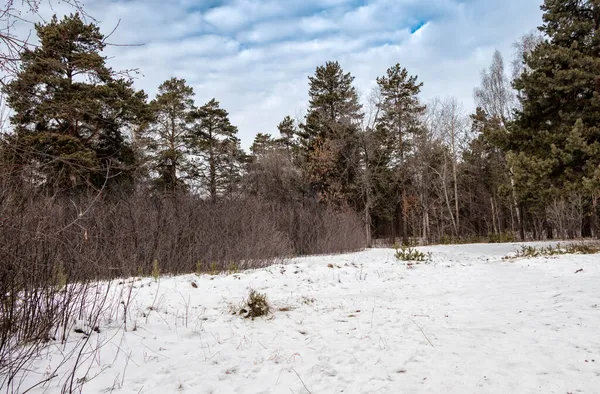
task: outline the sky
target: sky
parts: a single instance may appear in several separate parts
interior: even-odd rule
[[[161,82],[172,77],[184,78],[194,88],[196,104],[201,105],[215,97],[229,113],[233,124],[238,127],[243,147],[247,148],[258,132],[277,135],[277,124],[287,115],[300,119],[305,115],[308,98],[308,76],[327,61],[339,61],[343,69],[355,76],[355,85],[364,102],[375,85],[375,79],[384,74],[387,68],[398,63],[424,83],[421,96],[424,103],[434,98],[456,97],[468,113],[474,108],[472,92],[479,82],[481,70],[490,65],[494,49],[500,50],[509,64],[513,54],[512,43],[541,23],[540,0],[200,0],[87,0],[83,7],[99,24],[103,33],[108,34],[118,25],[108,42],[118,45],[107,48],[108,63],[115,69],[140,69],[135,85],[153,98]],[[68,6],[58,3],[41,11],[45,15],[68,12]]]

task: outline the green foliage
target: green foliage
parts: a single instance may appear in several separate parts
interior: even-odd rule
[[[570,254],[595,254],[600,252],[600,244],[588,243],[570,243],[563,246],[561,244],[551,245],[545,247],[541,246],[523,245],[513,254],[504,257],[503,259],[530,258],[552,256]]]
[[[150,103],[154,116],[153,122],[140,133],[148,153],[147,160],[149,169],[158,175],[154,182],[158,189],[171,192],[185,185],[185,180],[193,170],[189,167],[193,164],[188,154],[194,142],[190,132],[190,115],[194,107],[194,93],[192,88],[186,84],[184,79],[171,78],[160,85],[155,99]]]
[[[152,273],[151,271],[152,277],[156,280],[158,280],[160,276],[160,271],[159,264],[158,260],[154,260],[153,262],[152,269]]]
[[[515,234],[511,232],[505,232],[503,233],[490,234],[487,236],[466,236],[460,237],[450,236],[444,235],[439,238],[439,243],[444,245],[455,244],[465,244],[488,243],[510,243],[516,241]]]
[[[268,302],[266,294],[260,293],[251,288],[246,303],[248,309],[245,317],[254,319],[254,318],[268,315],[271,309],[269,302]]]
[[[289,151],[293,153],[297,153],[298,147],[296,139],[298,132],[296,124],[294,120],[290,116],[286,116],[278,125],[277,127],[281,137],[277,140],[279,144]]]
[[[133,90],[131,80],[121,78],[105,64],[105,58],[100,54],[105,47],[104,37],[93,23],[87,24],[76,13],[59,20],[55,16],[48,23],[34,25],[40,44],[33,49],[25,49],[22,55],[19,70],[14,80],[2,88],[14,113],[11,119],[16,133],[12,141],[22,154],[23,164],[35,166],[44,186],[61,190],[93,184],[99,187],[107,183],[121,182],[132,177],[135,158],[132,148],[123,134],[126,129],[135,128],[150,117],[145,92]]]
[[[424,262],[428,260],[429,256],[413,247],[403,245],[402,247],[396,249],[395,254],[396,259],[401,261],[414,262]]]
[[[359,176],[358,123],[363,117],[356,90],[353,85],[354,77],[349,73],[345,73],[338,62],[326,62],[326,64],[316,68],[314,76],[309,76],[309,107],[304,123],[298,133],[303,159],[303,172],[313,191],[324,201],[339,206],[356,206],[359,192]]]
[[[414,151],[414,145],[418,137],[422,135],[424,128],[421,120],[426,107],[421,104],[418,96],[424,83],[418,82],[418,77],[409,75],[407,69],[397,64],[387,69],[385,76],[376,78],[380,96],[377,108],[379,114],[375,127],[377,133],[376,138],[380,141],[377,153],[374,157],[380,163],[372,168],[378,176],[375,184],[379,193],[379,205],[376,209],[384,214],[393,215],[398,221],[399,227],[398,231],[404,242],[408,238],[407,231],[407,215],[408,209],[404,205],[407,201],[408,189],[410,182],[408,167],[408,159]]]
[[[242,176],[242,170],[248,159],[241,147],[239,138],[237,136],[237,127],[231,124],[228,112],[220,107],[219,102],[213,98],[206,104],[191,113],[190,118],[193,122],[189,137],[193,139],[193,145],[190,152],[202,159],[195,161],[193,174],[205,188],[212,201],[216,202],[220,196],[231,197],[238,191]]]
[[[511,151],[510,162],[515,171],[516,190],[521,199],[537,207],[543,214],[549,201],[562,197],[563,193],[575,190],[584,191],[590,201],[600,190],[600,181],[597,177],[600,164],[600,86],[598,79],[600,72],[600,31],[598,27],[599,4],[594,1],[564,0],[546,0],[542,6],[543,13],[543,23],[539,30],[547,36],[523,59],[527,70],[513,82],[521,99],[522,109],[518,112],[507,141],[507,148]]]
[[[236,274],[240,272],[240,270],[238,264],[234,263],[230,263],[228,267],[228,273],[232,274]]]
[[[282,144],[279,140],[272,138],[271,134],[258,133],[255,137],[254,141],[250,148],[253,157],[256,158],[262,156],[279,148],[282,148]]]
[[[515,234],[511,232],[503,232],[505,233],[489,234],[487,242],[490,243],[511,243],[516,241]]]

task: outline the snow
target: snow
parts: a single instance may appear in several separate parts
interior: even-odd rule
[[[591,393],[600,391],[600,255],[567,255],[544,258],[505,260],[501,258],[517,249],[519,244],[485,244],[473,245],[422,247],[422,251],[431,252],[432,262],[409,269],[395,258],[392,249],[375,249],[352,254],[293,259],[285,265],[227,275],[191,275],[127,281],[134,285],[126,332],[123,326],[123,311],[102,322],[99,333],[92,332],[88,346],[99,346],[77,372],[76,377],[88,376],[83,393],[422,393]],[[250,288],[266,293],[274,311],[268,318],[246,319],[231,312],[239,308]],[[25,383],[32,383],[62,360],[60,355],[74,347],[80,334],[73,334],[67,347],[53,346],[36,367],[40,375],[32,374]],[[55,378],[47,385],[33,389],[32,393],[58,393],[65,379]],[[73,366],[73,356],[64,367]]]

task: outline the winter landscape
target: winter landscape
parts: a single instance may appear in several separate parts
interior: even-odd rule
[[[83,393],[160,393],[171,392],[210,393],[397,393],[402,392],[469,393],[596,393],[600,380],[600,339],[596,333],[600,324],[600,268],[598,255],[564,255],[545,257],[505,259],[521,247],[517,244],[486,244],[420,248],[430,254],[430,261],[410,267],[395,258],[392,249],[375,249],[351,254],[302,258],[263,269],[229,274],[131,279],[115,286],[112,312],[100,318],[100,334],[82,326],[91,335],[75,380],[88,376]],[[53,370],[85,334],[72,335],[67,344],[49,347],[34,369],[40,373]],[[266,294],[272,313],[253,319],[239,315],[250,289]],[[57,393],[64,382],[58,379],[32,393]],[[120,301],[128,301],[126,326]],[[69,357],[62,372],[71,368],[74,358]],[[128,302],[129,287],[133,287],[133,297]]]
[[[0,0],[0,392],[13,394],[278,393],[600,393],[600,0],[97,0]]]

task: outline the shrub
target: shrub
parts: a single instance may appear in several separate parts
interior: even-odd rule
[[[254,318],[268,315],[271,309],[267,299],[266,294],[258,292],[251,288],[246,302],[247,308],[245,317],[254,319]]]
[[[539,246],[523,245],[513,254],[506,256],[502,259],[530,258],[559,255],[572,254],[594,254],[600,252],[600,244],[588,243],[572,243],[561,247],[561,244],[551,245],[545,247]]]
[[[489,243],[508,243],[515,242],[516,240],[515,234],[511,232],[504,232],[502,233],[490,234],[487,236],[480,236],[476,235],[466,236],[462,236],[458,237],[454,236],[442,235],[439,239],[439,243],[444,245],[453,244],[466,244]]]
[[[408,246],[402,246],[397,248],[395,254],[396,259],[403,261],[419,262],[423,262],[427,261],[428,257],[426,254],[412,247]]]
[[[23,392],[27,389],[17,387],[28,372],[28,365],[42,354],[45,347],[54,345],[54,339],[65,342],[74,318],[79,318],[83,309],[91,310],[87,315],[97,314],[104,307],[95,288],[97,281],[126,277],[148,275],[158,280],[161,275],[212,271],[219,272],[259,268],[274,264],[294,255],[354,251],[364,247],[364,230],[357,213],[346,211],[341,212],[311,201],[274,202],[251,196],[212,203],[190,193],[150,194],[144,190],[118,192],[114,190],[78,190],[50,193],[6,175],[0,162],[0,391]]]

